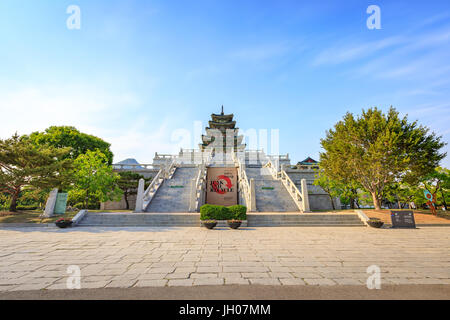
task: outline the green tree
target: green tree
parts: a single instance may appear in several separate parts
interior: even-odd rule
[[[447,203],[446,198],[450,189],[450,170],[442,167],[438,167],[423,179],[422,182],[423,187],[433,194],[436,194],[438,198],[447,211],[448,207]]]
[[[316,174],[314,182],[314,185],[319,186],[328,194],[333,210],[336,210],[334,199],[335,197],[339,197],[341,193],[342,187],[340,183],[328,177],[322,169],[319,169]]]
[[[74,162],[74,177],[75,181],[74,185],[76,189],[84,191],[85,196],[84,203],[86,208],[88,208],[90,199],[91,197],[95,197],[102,201],[106,201],[111,200],[118,201],[122,198],[122,193],[117,184],[119,179],[119,175],[113,172],[113,168],[108,162],[107,157],[99,150],[92,151],[88,150],[85,154],[81,154]]]
[[[90,150],[91,151],[100,150],[107,158],[109,164],[112,164],[113,154],[110,149],[110,144],[95,136],[83,133],[73,127],[67,126],[53,126],[48,128],[43,132],[35,132],[30,135],[30,139],[35,143],[39,145],[49,145],[58,148],[72,147],[72,149],[68,157],[75,159],[80,155],[85,153]]]
[[[358,208],[360,207],[359,200],[359,189],[361,188],[359,184],[358,183],[354,181],[349,181],[351,182],[341,183],[339,185],[339,189],[341,200],[342,198],[346,201],[345,202],[350,204],[350,209],[355,209],[355,203]]]
[[[138,184],[140,179],[144,179],[147,185],[147,182],[151,181],[151,178],[144,178],[144,176],[134,172],[124,171],[126,172],[120,172],[119,174],[120,178],[118,181],[118,185],[121,190],[122,190],[126,204],[126,210],[130,209],[129,201],[129,197],[137,194],[137,190]]]
[[[53,188],[56,187],[61,188],[68,185],[68,177],[66,173],[70,170],[72,163],[70,159],[64,159],[70,151],[70,148],[56,148],[48,146],[39,146],[32,143],[27,136],[19,137],[16,133],[12,138],[4,140],[0,140],[0,191],[9,194],[11,199],[9,210],[13,212],[17,211],[17,201],[21,192],[24,187],[29,186],[39,189]]]
[[[442,137],[438,137],[433,133],[429,134],[429,129],[419,125],[415,122],[409,123],[407,117],[401,118],[396,110],[391,107],[387,114],[376,108],[363,110],[362,115],[356,118],[351,113],[347,113],[342,121],[340,121],[326,133],[326,137],[320,141],[325,152],[321,153],[321,165],[324,169],[326,175],[333,179],[340,181],[356,181],[371,194],[372,199],[375,209],[380,210],[384,187],[397,181],[406,182],[412,184],[418,183],[420,178],[432,172],[446,155],[439,150],[446,144],[441,141]]]

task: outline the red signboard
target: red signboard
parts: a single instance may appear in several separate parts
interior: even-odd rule
[[[229,206],[238,204],[237,195],[237,172],[236,168],[219,168],[208,168],[207,181],[207,194],[206,203],[208,204]]]

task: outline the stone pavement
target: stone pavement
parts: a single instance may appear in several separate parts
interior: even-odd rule
[[[81,287],[85,289],[96,288],[112,288],[213,285],[316,285],[321,286],[344,285],[364,285],[369,275],[365,272],[370,265],[380,266],[382,285],[418,285],[450,284],[450,227],[424,227],[413,230],[405,230],[339,227],[286,227],[206,230],[202,228],[86,228],[71,229],[37,228],[0,229],[0,291],[14,291],[66,289],[68,276],[67,268],[73,264],[81,269]]]

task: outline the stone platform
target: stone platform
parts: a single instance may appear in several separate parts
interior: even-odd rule
[[[246,228],[235,230],[224,228],[213,230],[179,227],[157,228],[132,228],[128,227],[114,228],[85,227],[64,229],[50,228],[20,228],[0,231],[0,292],[14,291],[67,289],[68,266],[79,266],[82,289],[97,288],[129,288],[165,286],[244,285],[295,286],[365,286],[370,273],[366,272],[368,267],[374,265],[380,268],[382,290],[370,290],[383,293],[385,285],[450,285],[449,227],[424,227],[410,230],[343,227],[312,227]],[[230,300],[235,296],[226,296]]]
[[[200,227],[200,215],[197,213],[119,213],[87,213],[84,218],[79,224],[79,226],[128,227]],[[305,213],[293,212],[289,213],[269,212],[247,213],[248,227],[256,227],[295,226],[365,226],[356,213]]]

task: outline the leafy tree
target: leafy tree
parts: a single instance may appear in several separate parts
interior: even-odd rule
[[[314,185],[319,186],[328,194],[333,210],[336,210],[334,199],[335,197],[339,197],[341,192],[340,192],[342,188],[341,184],[335,180],[331,179],[325,174],[324,170],[318,170],[318,171],[315,177]]]
[[[35,143],[39,145],[49,145],[58,148],[72,147],[72,149],[68,156],[73,159],[76,159],[79,155],[84,154],[88,151],[100,150],[107,158],[109,164],[112,164],[113,154],[110,149],[110,144],[95,136],[83,133],[77,130],[76,128],[68,126],[51,126],[43,132],[35,132],[30,135],[30,139]]]
[[[96,197],[101,201],[113,200],[118,201],[121,199],[122,193],[117,184],[119,178],[118,174],[114,173],[112,166],[108,164],[108,158],[100,150],[92,151],[88,150],[85,154],[81,154],[74,162],[74,169],[75,188],[79,190],[83,190],[85,195],[84,204],[87,209],[89,206],[90,197]]]
[[[24,187],[29,186],[39,189],[52,188],[56,187],[60,188],[67,185],[67,173],[71,167],[72,162],[70,159],[62,160],[70,153],[70,148],[56,148],[48,146],[39,146],[32,143],[27,136],[19,137],[16,133],[12,138],[4,140],[0,140],[0,191],[9,194],[11,198],[9,210],[13,212],[17,211],[17,201],[21,192]]]
[[[448,205],[446,200],[446,196],[450,190],[450,170],[445,168],[438,167],[423,179],[422,182],[423,187],[431,193],[436,194],[438,198],[447,211],[448,209]]]
[[[412,184],[417,184],[420,178],[432,172],[447,154],[438,152],[446,144],[441,141],[442,137],[438,137],[433,133],[429,134],[429,129],[419,125],[415,122],[409,123],[407,117],[401,118],[396,110],[391,107],[387,114],[376,108],[363,110],[362,115],[356,118],[353,114],[349,113],[331,129],[326,134],[326,138],[322,139],[321,143],[325,152],[321,153],[321,165],[329,178],[339,181],[356,181],[371,194],[375,209],[381,209],[381,200],[386,186],[398,181],[406,182]]]
[[[126,204],[126,210],[130,209],[129,200],[129,196],[136,195],[137,193],[137,189],[139,181],[141,178],[145,180],[146,184],[150,181],[151,181],[152,178],[146,178],[138,173],[127,171],[124,172],[120,172],[119,174],[120,178],[118,181],[118,185],[121,190],[122,190]]]
[[[340,188],[340,195],[341,199],[344,199],[346,203],[349,203],[351,209],[355,209],[355,203],[358,208],[360,208],[359,201],[359,189],[361,188],[359,184],[355,181],[351,181],[347,183],[341,183],[339,184]]]
[[[406,203],[411,210],[411,204],[417,196],[417,194],[421,192],[418,187],[414,187],[406,183],[394,183],[387,186],[386,187],[383,193],[383,197],[390,203],[397,203],[399,209],[404,207]]]

